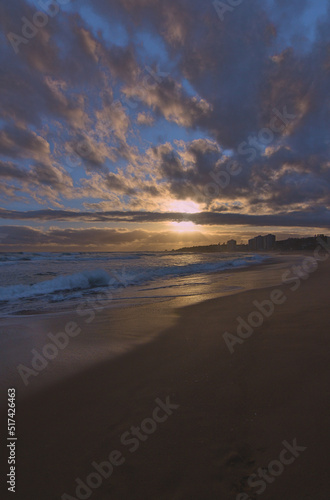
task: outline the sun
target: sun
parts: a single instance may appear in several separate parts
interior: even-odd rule
[[[167,210],[172,212],[190,214],[199,213],[200,209],[198,204],[191,200],[172,200],[167,205]],[[170,222],[171,228],[177,232],[181,233],[186,232],[192,232],[196,230],[196,226],[193,222],[189,221],[181,221],[179,222]]]

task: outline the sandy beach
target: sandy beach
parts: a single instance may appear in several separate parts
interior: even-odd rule
[[[82,498],[125,500],[177,500],[254,499],[327,500],[329,487],[327,459],[330,442],[328,427],[330,406],[329,397],[329,312],[328,299],[330,266],[327,260],[305,279],[298,281],[213,299],[177,309],[170,318],[170,326],[159,336],[118,357],[103,360],[79,372],[58,380],[24,398],[24,389],[17,389],[17,491],[14,498],[25,500],[44,500]],[[143,322],[151,333],[166,323],[166,318],[158,318],[158,325],[143,311]]]

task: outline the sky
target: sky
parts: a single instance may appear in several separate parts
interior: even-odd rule
[[[330,119],[330,0],[89,0],[16,0],[0,4],[0,251],[54,251],[61,250],[111,251],[162,250],[191,245],[221,243],[233,237],[240,243],[257,234],[274,233],[278,239],[330,232]]]

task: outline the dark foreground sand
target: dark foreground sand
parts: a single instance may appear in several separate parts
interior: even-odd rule
[[[269,299],[273,287],[215,299],[181,309],[176,324],[158,339],[116,359],[101,364],[18,403],[17,494],[6,493],[1,498],[44,500],[81,498],[125,500],[213,500],[218,499],[328,500],[330,495],[329,464],[330,439],[329,422],[330,411],[329,294],[330,265],[328,260],[295,291],[291,291],[292,284],[279,286],[287,298],[242,344],[236,344],[231,355],[223,339],[225,330],[236,335],[237,315],[245,319],[256,309],[252,301]],[[123,464],[114,466],[111,476],[90,492],[82,489],[76,496],[77,477],[86,483],[86,479],[95,469],[92,463],[106,461],[114,450],[120,450]],[[270,463],[280,457],[287,463],[283,466],[277,462],[271,465],[270,484],[260,482],[254,488],[248,485],[248,477],[262,467],[266,473]],[[161,419],[166,415],[163,410],[154,412],[157,398],[180,406],[168,411],[167,419],[154,425],[150,417]],[[151,434],[142,433],[143,439],[122,444],[121,435],[127,436],[132,426],[141,426]],[[290,452],[282,453],[285,441],[292,445],[295,438],[300,449],[292,461]],[[99,476],[94,474],[88,480],[99,482]],[[267,486],[262,494],[257,494],[263,484]],[[119,454],[113,453],[112,458],[119,461]]]

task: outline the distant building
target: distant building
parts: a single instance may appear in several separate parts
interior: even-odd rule
[[[227,251],[235,251],[236,249],[237,244],[236,240],[229,240],[227,243]]]
[[[256,250],[264,250],[264,237],[262,236],[257,236],[256,239]]]
[[[256,237],[249,240],[248,244],[249,250],[254,251],[267,250],[271,250],[275,248],[276,239],[275,235],[269,234],[265,236],[260,235]]]
[[[275,235],[269,234],[268,235],[264,237],[264,249],[267,250],[271,250],[275,248],[276,239]]]
[[[256,250],[256,238],[251,238],[253,239],[248,240],[248,246],[249,250],[254,251]]]

